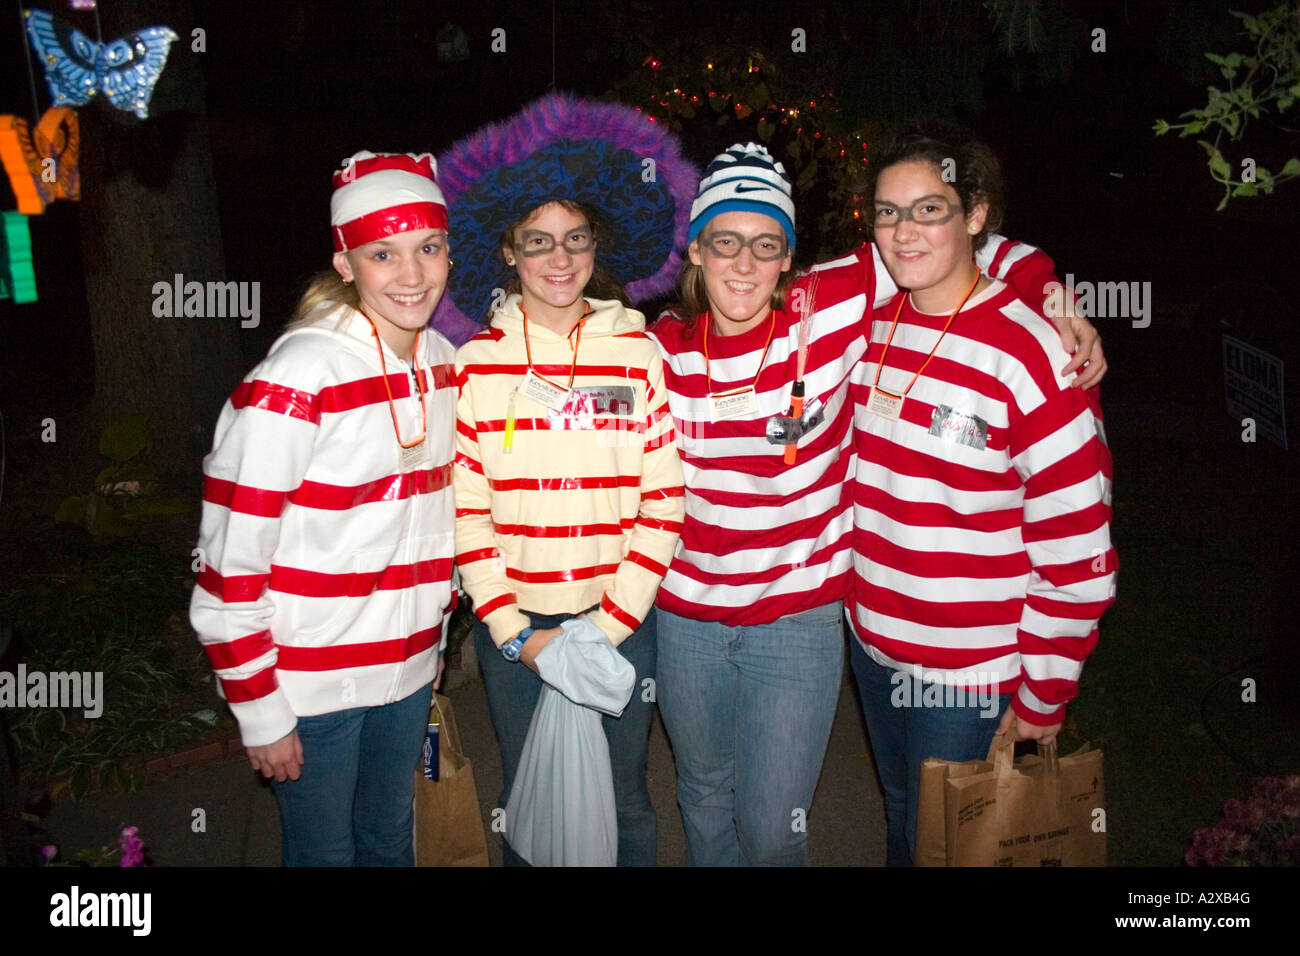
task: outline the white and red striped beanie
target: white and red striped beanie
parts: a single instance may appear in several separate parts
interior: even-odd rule
[[[334,173],[330,211],[335,252],[344,252],[373,241],[407,231],[448,228],[448,220],[445,200],[436,182],[436,162],[431,154],[377,154],[362,150],[346,160],[341,169]]]

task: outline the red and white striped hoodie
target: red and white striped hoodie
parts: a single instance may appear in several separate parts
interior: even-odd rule
[[[766,419],[787,413],[796,373],[801,314],[792,310],[776,311],[771,343],[762,357],[770,326],[766,321],[739,336],[710,335],[707,374],[704,343],[708,317],[699,318],[690,328],[671,318],[660,320],[650,331],[665,356],[665,374],[686,484],[686,519],[681,539],[656,601],[660,607],[681,616],[735,626],[760,625],[846,597],[851,567],[852,399],[849,374],[865,355],[873,303],[887,302],[898,290],[873,245],[865,245],[845,257],[813,266],[787,296],[792,304],[807,296],[811,277],[817,277],[805,374],[806,402],[821,401],[826,419],[799,442],[795,465],[784,464],[784,447],[767,442]],[[1053,262],[1036,248],[991,235],[976,259],[982,269],[1037,294],[1052,277]],[[757,410],[744,418],[713,423],[707,396],[756,382]]]
[[[191,619],[239,725],[245,746],[267,745],[294,730],[297,717],[390,703],[410,695],[433,679],[448,606],[454,553],[454,507],[451,477],[455,391],[452,345],[430,328],[421,333],[417,359],[422,395],[414,389],[412,369],[383,344],[387,391],[376,337],[364,315],[339,306],[315,324],[285,333],[238,387],[218,418],[213,450],[204,460],[204,499],[199,542],[201,568],[191,602]],[[394,426],[394,414],[404,442],[421,433],[421,398],[428,432],[419,461],[408,452],[405,468]]]

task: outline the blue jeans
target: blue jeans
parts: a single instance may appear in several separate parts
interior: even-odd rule
[[[432,697],[431,684],[404,699],[384,706],[354,708],[316,716],[299,717],[296,729],[303,749],[303,763],[298,781],[272,782],[282,823],[282,864],[286,866],[413,866],[413,821],[414,772],[420,758]]]
[[[659,610],[659,706],[674,752],[678,780],[677,793],[687,839],[687,865],[808,865],[807,818],[827,747],[841,681],[844,646],[841,602],[835,602],[762,625],[738,626],[698,621]]]
[[[654,697],[645,681],[656,676],[655,611],[653,607],[642,625],[618,646],[618,652],[636,668],[636,683],[629,703],[620,718],[601,716],[609,748],[617,813],[619,866],[655,866],[657,850],[657,822],[646,784],[646,766]],[[488,628],[475,617],[474,628],[476,650],[487,693],[489,709],[500,747],[503,785],[496,807],[505,808],[543,683],[540,677],[523,662],[507,662],[491,639]],[[545,615],[524,611],[536,631],[555,628],[575,614]],[[502,865],[522,867],[525,863],[503,838]]]
[[[983,760],[1012,695],[994,695],[985,707],[968,697],[966,706],[936,706],[943,688],[921,682],[872,660],[857,639],[851,637],[851,666],[857,681],[875,763],[884,792],[887,823],[887,866],[910,866],[914,861],[921,762],[930,757],[953,761]],[[933,697],[926,697],[924,688],[932,688]]]

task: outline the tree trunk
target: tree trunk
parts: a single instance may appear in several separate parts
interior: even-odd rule
[[[238,345],[239,317],[155,317],[153,283],[184,275],[184,281],[224,280],[225,267],[199,57],[208,54],[192,52],[193,7],[189,2],[147,3],[140,0],[119,0],[99,7],[106,42],[156,24],[170,26],[181,38],[173,43],[144,121],[111,106],[102,94],[81,108],[82,237],[87,295],[95,356],[94,413],[98,428],[127,411],[147,413],[154,449],[149,462],[160,471],[179,476],[196,474],[221,404],[238,380],[241,369]]]

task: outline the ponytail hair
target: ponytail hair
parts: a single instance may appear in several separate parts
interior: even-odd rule
[[[344,305],[360,310],[360,298],[354,284],[344,282],[335,270],[319,273],[312,278],[300,299],[286,327],[286,331],[307,327],[322,321],[332,310],[330,306]]]

